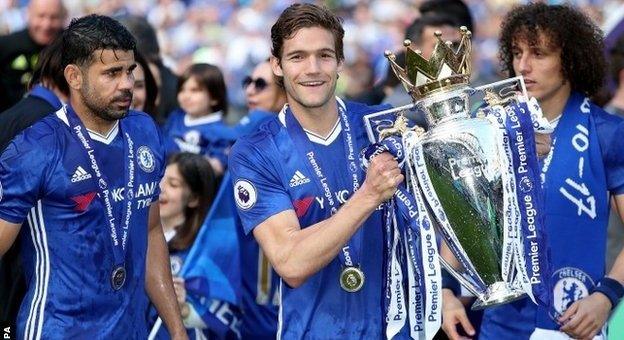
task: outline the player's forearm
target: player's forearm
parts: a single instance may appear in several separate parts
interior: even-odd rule
[[[379,205],[376,200],[366,195],[365,191],[361,190],[355,193],[339,210],[336,214],[329,218],[313,225],[293,232],[287,246],[281,249],[286,251],[282,254],[280,263],[274,265],[282,278],[292,287],[296,287],[302,284],[310,277],[323,268],[334,259],[349,240],[371,214]]]
[[[179,307],[175,296],[170,268],[169,257],[164,237],[161,230],[153,228],[149,231],[148,242],[148,249],[146,261],[146,291],[151,301],[157,310],[159,315],[163,321],[170,333],[174,338],[186,336],[186,332],[181,319]]]

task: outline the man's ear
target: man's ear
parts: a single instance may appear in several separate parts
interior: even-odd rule
[[[70,64],[65,67],[64,72],[64,76],[70,88],[75,90],[79,90],[82,86],[84,80],[83,77],[82,71],[76,64]]]
[[[273,73],[278,77],[283,77],[283,69],[282,71],[280,60],[274,56],[271,56],[270,58],[270,62]]]

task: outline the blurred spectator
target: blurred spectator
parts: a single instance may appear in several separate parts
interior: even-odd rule
[[[247,115],[241,119],[235,128],[237,136],[241,136],[249,133],[255,130],[261,123],[277,114],[282,108],[286,102],[286,97],[284,89],[277,83],[268,60],[257,65],[251,74],[245,77],[242,82],[242,87],[245,93],[246,97],[247,106],[249,110]]]
[[[135,59],[137,62],[137,67],[132,71],[135,79],[133,92],[133,96],[131,105],[131,109],[142,111],[148,113],[152,118],[157,119],[156,100],[158,94],[158,90],[156,82],[152,74],[148,63],[140,53],[135,54]]]
[[[473,19],[469,7],[461,0],[426,0],[418,7],[422,16],[433,15],[444,15],[453,18],[457,26],[466,26],[470,31],[474,32]]]
[[[211,166],[202,156],[189,153],[179,153],[171,156],[163,178],[160,184],[161,191],[159,199],[161,222],[170,253],[171,270],[176,294],[185,326],[190,339],[231,339],[240,337],[236,321],[230,324],[224,321],[227,317],[223,314],[217,313],[222,310],[213,306],[229,303],[215,300],[206,295],[207,291],[199,289],[182,277],[182,269],[197,238],[198,233],[215,197],[217,181]],[[160,327],[156,334],[155,339],[170,339],[169,335],[164,327]],[[153,307],[150,311],[150,318],[154,324],[158,315]],[[235,306],[230,306],[228,310],[235,312]]]
[[[120,21],[133,35],[136,39],[138,52],[143,56],[150,65],[150,69],[157,86],[157,95],[156,99],[157,111],[157,115],[153,116],[158,123],[162,125],[166,121],[168,114],[178,107],[176,96],[177,86],[177,76],[164,64],[160,54],[160,49],[155,30],[145,18],[140,16],[128,16],[120,19]]]
[[[63,75],[63,70],[59,51],[60,39],[56,39],[53,43],[43,49],[34,70],[29,94],[16,104],[0,114],[0,153],[4,150],[12,139],[26,128],[47,115],[61,108],[62,103],[67,101],[69,91]],[[20,242],[15,242],[9,250],[0,261],[0,319],[10,321],[14,324],[26,287],[19,255]]]
[[[227,166],[227,154],[234,140],[231,130],[223,121],[228,112],[227,91],[222,72],[218,67],[208,64],[192,64],[180,78],[177,92],[180,108],[172,112],[164,128],[167,140],[166,147],[168,153],[182,151],[205,155],[209,160],[217,176],[222,176]]]
[[[27,28],[4,36],[0,37],[0,94],[0,111],[5,110],[19,101],[25,93],[40,51],[54,39],[62,29],[66,16],[66,11],[61,0],[31,0],[28,6],[27,13],[28,17]]]
[[[444,41],[452,41],[456,47],[460,38],[460,34],[457,27],[457,23],[453,18],[441,15],[430,14],[416,19],[406,30],[405,39],[409,39],[412,43],[411,48],[416,50],[420,50],[424,58],[428,59],[430,58],[436,44],[440,40],[434,35],[437,31],[441,32],[440,38]],[[411,103],[412,99],[394,74],[391,68],[388,68],[388,73],[383,89],[385,96],[383,102],[390,104],[395,107],[402,106]],[[397,64],[404,65],[405,61],[404,50],[397,55]],[[421,125],[425,125],[422,116],[416,120]]]

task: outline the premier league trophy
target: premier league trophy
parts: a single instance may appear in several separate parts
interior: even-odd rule
[[[394,72],[414,100],[411,106],[371,115],[365,119],[369,129],[369,136],[380,142],[390,137],[399,138],[403,145],[404,167],[407,191],[426,206],[425,214],[432,217],[437,231],[462,267],[456,269],[440,257],[442,265],[471,292],[478,298],[472,309],[480,309],[513,301],[528,295],[536,302],[542,301],[542,296],[548,289],[544,286],[548,268],[541,207],[542,198],[533,131],[541,123],[539,107],[533,102],[526,100],[522,78],[515,78],[508,82],[519,86],[491,86],[480,90],[469,87],[470,68],[471,34],[466,28],[461,27],[462,36],[458,49],[454,50],[450,42],[443,42],[437,31],[438,42],[429,60],[410,47],[410,40],[405,41],[405,66],[397,65],[394,54],[385,52]],[[426,131],[417,127],[411,127],[405,113],[411,111],[423,112],[429,127]],[[473,118],[470,113],[470,100],[477,92],[482,96],[484,104]],[[394,123],[389,128],[388,117],[393,117]]]

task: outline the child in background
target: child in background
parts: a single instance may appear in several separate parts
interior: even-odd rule
[[[213,170],[204,157],[189,153],[178,153],[171,156],[160,184],[161,192],[159,199],[161,222],[170,253],[170,258],[174,287],[180,308],[182,317],[190,339],[234,339],[240,337],[238,328],[240,324],[237,307],[193,291],[186,290],[184,278],[180,277],[180,272],[191,249],[202,224],[212,204],[216,190],[216,180]],[[157,340],[169,338],[165,327],[160,327],[156,335]],[[154,307],[150,313],[152,322],[156,321],[157,316]]]
[[[228,108],[226,87],[223,75],[218,67],[208,64],[192,64],[179,79],[177,97],[181,108],[172,112],[164,128],[164,133],[167,138],[166,147],[168,153],[183,151],[203,155],[207,157],[216,175],[221,177],[227,166],[227,154],[234,141],[231,130],[224,122],[223,118],[227,115]]]

